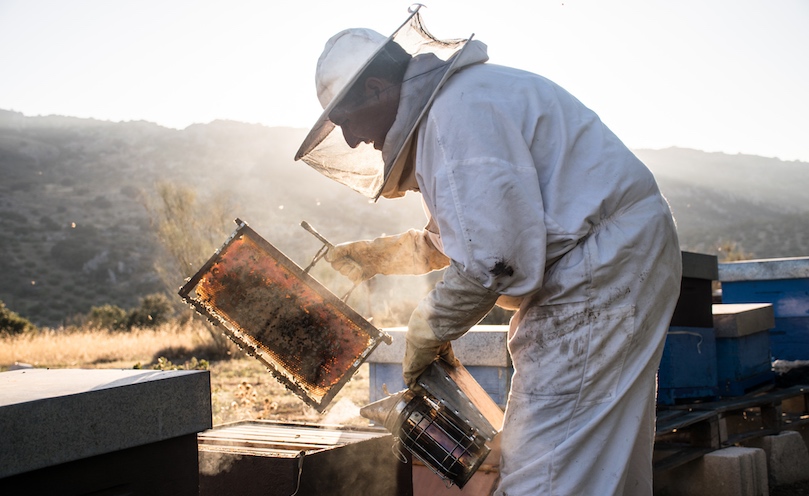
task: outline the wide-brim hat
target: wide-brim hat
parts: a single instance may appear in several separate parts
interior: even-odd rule
[[[393,167],[403,162],[400,158],[409,147],[416,127],[443,83],[450,75],[457,59],[456,55],[465,47],[468,39],[438,40],[428,33],[419,14],[420,4],[410,9],[408,18],[387,38],[367,28],[355,28],[341,31],[329,39],[319,59],[315,78],[318,97],[324,110],[304,140],[295,156],[295,160],[302,160],[322,174],[351,188],[369,198],[377,201],[390,177],[397,177]],[[419,94],[419,101],[399,110],[394,124],[395,132],[389,132],[381,150],[375,149],[372,144],[361,143],[355,148],[349,147],[338,128],[329,118],[332,111],[346,99],[366,68],[385,53],[384,47],[391,41],[399,45],[415,59],[421,57],[429,57],[438,61],[427,74],[406,74],[406,78],[430,77],[429,91]]]

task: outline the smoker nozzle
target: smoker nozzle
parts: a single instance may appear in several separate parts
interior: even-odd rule
[[[398,419],[402,409],[412,398],[413,393],[408,390],[402,390],[392,395],[364,406],[360,410],[360,415],[365,418],[382,425],[388,430],[392,432],[395,430],[395,424]]]

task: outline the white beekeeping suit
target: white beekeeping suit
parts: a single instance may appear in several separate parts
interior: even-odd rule
[[[457,283],[440,286],[417,309],[439,340],[451,340],[465,332],[470,320],[464,313],[454,318],[446,303],[461,291],[483,297],[486,291],[524,298],[510,326],[509,346],[515,369],[503,430],[501,480],[497,495],[651,494],[652,454],[655,412],[655,378],[667,329],[678,296],[681,273],[679,246],[671,214],[649,170],[605,127],[596,115],[560,87],[540,76],[504,67],[477,64],[454,75],[439,93],[419,130],[416,172],[419,188],[440,232],[444,252],[453,262],[447,274]]]
[[[398,185],[421,192],[431,219],[433,235],[413,231],[391,243],[391,238],[341,245],[328,256],[338,268],[346,255],[365,267],[364,260],[377,260],[374,268],[354,277],[362,279],[377,273],[394,273],[402,259],[406,274],[432,270],[450,262],[443,279],[418,306],[409,321],[404,369],[406,382],[412,384],[420,371],[438,354],[451,356],[448,343],[462,335],[505,296],[520,306],[510,325],[508,344],[515,370],[502,433],[501,481],[496,494],[504,496],[557,494],[566,495],[652,494],[652,456],[655,414],[655,378],[668,326],[678,296],[681,274],[679,245],[671,213],[650,172],[594,114],[558,85],[538,75],[485,63],[485,47],[478,45],[476,57],[468,57],[439,88],[415,128],[410,146],[412,166],[399,173]],[[412,114],[407,96],[424,92],[421,81],[404,79],[397,117],[390,131],[395,138],[402,126],[398,116]],[[422,256],[425,251],[440,250],[446,258]],[[386,256],[395,247],[396,257]]]

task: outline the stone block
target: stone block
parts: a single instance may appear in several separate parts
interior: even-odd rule
[[[777,435],[765,436],[762,440],[762,447],[767,456],[767,462],[770,486],[774,486],[788,484],[809,479],[809,451],[800,433],[793,431],[783,431]]]
[[[763,449],[738,447],[729,447],[706,454],[702,458],[681,466],[655,479],[655,496],[769,496],[766,455]]]

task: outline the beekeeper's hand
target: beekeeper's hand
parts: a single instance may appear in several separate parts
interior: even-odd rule
[[[324,257],[327,262],[331,263],[333,268],[350,279],[355,285],[378,274],[391,275],[391,274],[412,275],[422,274],[445,267],[450,260],[434,246],[425,232],[412,229],[404,233],[393,236],[380,237],[373,240],[364,240],[339,244],[329,249]]]
[[[351,280],[356,285],[376,275],[370,263],[369,249],[370,241],[355,241],[336,245],[329,249],[323,258],[331,264],[333,268]]]
[[[422,373],[438,358],[442,359],[454,367],[459,363],[454,354],[450,342],[438,340],[426,320],[415,312],[411,317],[406,335],[406,345],[403,363],[403,378],[408,387],[416,391],[420,390],[417,380]]]
[[[443,359],[455,367],[458,363],[449,342],[465,334],[471,327],[479,322],[495,305],[498,295],[465,276],[457,264],[453,262],[444,274],[444,278],[415,309],[410,318],[406,335],[406,346],[403,364],[403,378],[408,387],[418,390],[418,378],[437,357]]]

